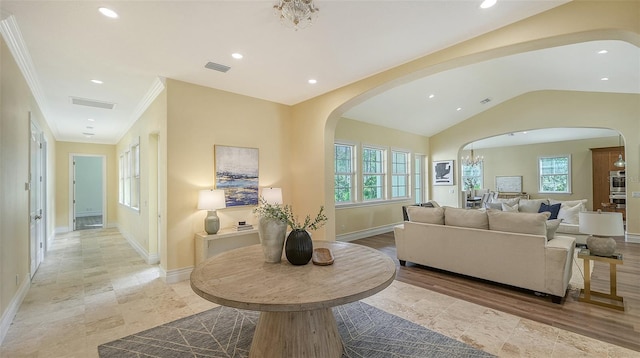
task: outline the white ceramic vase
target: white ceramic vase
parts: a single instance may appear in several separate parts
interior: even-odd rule
[[[277,220],[270,218],[260,218],[258,228],[259,236],[265,259],[265,262],[270,263],[278,263],[281,261],[285,238],[286,234],[287,224],[286,222]]]

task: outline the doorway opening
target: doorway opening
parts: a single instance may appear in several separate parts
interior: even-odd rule
[[[70,217],[72,222],[70,226],[73,230],[100,229],[105,227],[106,209],[106,194],[105,187],[106,161],[104,156],[72,154],[70,166],[72,172],[70,176],[71,180]]]

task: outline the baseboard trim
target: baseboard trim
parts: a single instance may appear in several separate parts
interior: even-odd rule
[[[391,232],[395,226],[400,223],[395,223],[393,224],[387,225],[379,227],[353,232],[345,234],[341,234],[336,236],[336,241],[340,241],[347,242],[364,238],[385,233]]]
[[[168,284],[178,283],[179,282],[190,279],[191,272],[193,271],[194,267],[192,266],[190,267],[166,271],[161,268],[164,281]]]
[[[55,234],[60,234],[67,233],[71,230],[68,229],[70,228],[65,226],[66,227],[56,227],[55,230]]]
[[[134,249],[147,263],[151,265],[159,263],[159,258],[158,254],[149,254],[147,250],[136,240],[135,240],[134,236],[119,227],[117,227],[119,231],[128,242]]]
[[[640,243],[640,234],[631,233],[627,233],[626,236],[625,240],[626,242],[635,243]]]
[[[0,319],[0,345],[1,345],[10,327],[12,322],[29,290],[31,281],[28,272],[23,280],[18,290],[12,299],[9,305],[5,311]]]

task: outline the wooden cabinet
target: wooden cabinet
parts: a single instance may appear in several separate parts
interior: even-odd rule
[[[601,203],[609,203],[610,187],[610,180],[609,176],[611,171],[615,171],[624,170],[624,168],[615,167],[613,164],[618,158],[621,153],[624,160],[624,146],[619,147],[591,148],[592,156],[593,194],[593,210],[603,209]],[[615,209],[615,211],[621,212],[624,218],[626,213],[626,209]]]

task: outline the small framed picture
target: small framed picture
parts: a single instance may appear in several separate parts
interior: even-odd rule
[[[454,185],[454,160],[448,160],[444,161],[433,161],[433,185]]]

